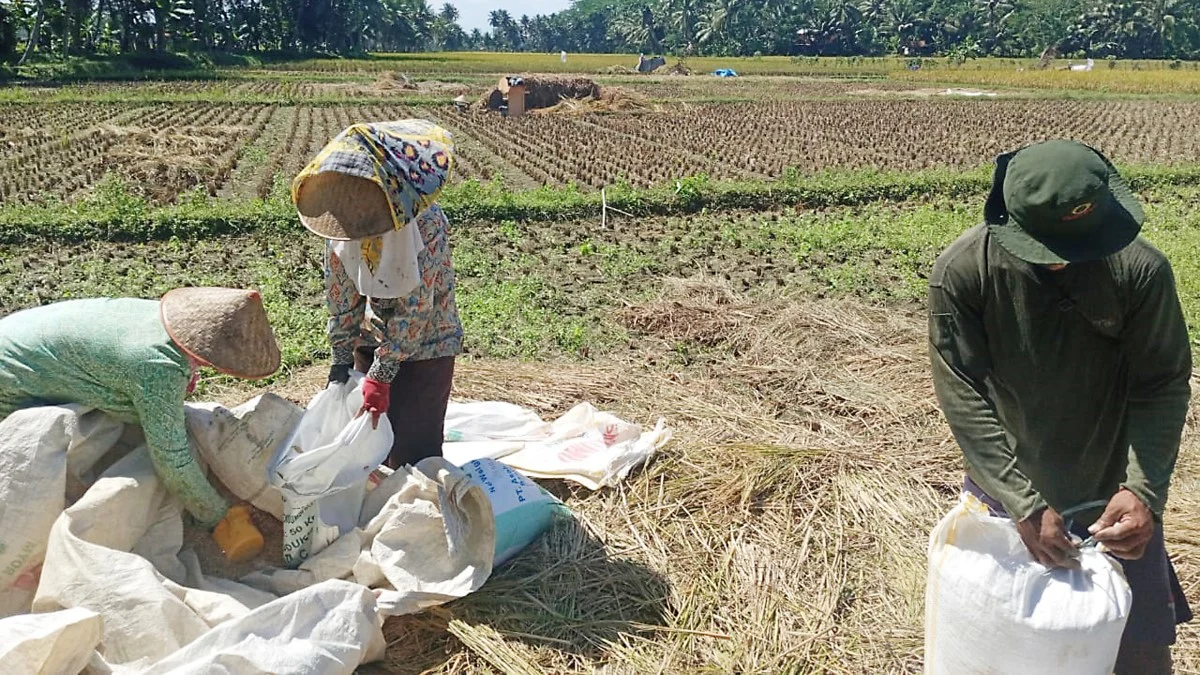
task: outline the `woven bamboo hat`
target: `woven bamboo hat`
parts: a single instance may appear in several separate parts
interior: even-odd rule
[[[313,175],[305,180],[304,189],[297,195],[296,206],[302,224],[309,230],[325,238],[335,240],[357,240],[386,233],[395,227],[390,204],[384,191],[372,180],[340,172],[326,172]]]
[[[291,194],[301,222],[309,230],[326,239],[346,241],[361,240],[401,229],[433,205],[450,178],[454,161],[454,144],[450,133],[428,120],[408,119],[404,120],[351,125],[338,135],[292,180]]]
[[[160,302],[162,320],[171,339],[186,353],[223,373],[247,379],[260,379],[270,376],[280,367],[281,355],[268,321],[261,297],[257,291],[214,287],[187,287],[173,290],[164,295]]]

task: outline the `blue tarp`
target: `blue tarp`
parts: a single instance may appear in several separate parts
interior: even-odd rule
[[[734,70],[730,69],[719,69],[713,72],[713,76],[724,77],[738,77],[738,74]]]

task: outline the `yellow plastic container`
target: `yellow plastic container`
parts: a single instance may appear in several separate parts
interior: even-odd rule
[[[244,505],[237,505],[230,508],[227,514],[218,524],[211,535],[230,561],[238,563],[247,561],[259,555],[264,547],[264,537],[251,520],[249,508]]]

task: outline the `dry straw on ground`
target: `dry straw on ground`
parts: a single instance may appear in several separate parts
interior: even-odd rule
[[[128,127],[101,127],[102,137],[113,140],[113,145],[105,151],[102,164],[105,169],[115,170],[128,179],[133,190],[152,199],[157,203],[165,203],[177,198],[184,191],[203,184],[215,190],[222,157],[230,152],[234,141],[249,134],[249,128],[239,126],[212,125],[201,127],[174,127],[156,130]]]
[[[650,110],[652,106],[647,98],[638,92],[624,88],[607,86],[602,89],[597,97],[580,99],[564,98],[558,104],[551,107],[533,110],[531,114],[552,115],[584,115],[596,113],[619,112],[640,112]]]
[[[456,377],[456,397],[508,400],[553,416],[584,400],[647,424],[662,414],[676,428],[676,440],[650,465],[618,489],[596,493],[548,482],[576,512],[577,524],[556,528],[469,597],[432,611],[388,622],[388,658],[370,670],[395,673],[570,672],[646,673],[920,672],[926,547],[929,529],[951,504],[960,484],[960,459],[934,403],[927,372],[923,315],[917,312],[779,297],[748,299],[718,285],[678,282],[658,301],[629,307],[619,317],[635,337],[638,356],[627,361],[584,364],[466,361]],[[1200,577],[1193,563],[1198,525],[1188,514],[1200,507],[1194,441],[1188,436],[1168,523],[1171,551],[1184,559],[1179,569],[1186,589],[1193,593]],[[1181,673],[1200,665],[1200,646],[1189,628],[1176,649]],[[319,368],[295,380],[290,395],[304,401],[323,384]],[[694,350],[685,366],[666,358],[686,342]]]
[[[654,75],[687,76],[692,75],[693,71],[684,65],[680,60],[675,63],[670,65],[665,65],[660,67],[654,71]]]

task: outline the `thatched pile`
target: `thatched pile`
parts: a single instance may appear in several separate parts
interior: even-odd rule
[[[621,112],[638,112],[647,110],[651,107],[648,99],[638,92],[618,87],[606,87],[601,90],[599,97],[587,99],[564,99],[558,104],[554,106],[535,110],[532,114],[549,115],[580,115],[594,113]]]
[[[224,178],[238,140],[247,136],[251,129],[240,126],[214,125],[198,127],[171,127],[155,129],[101,125],[100,137],[110,144],[103,155],[101,165],[104,170],[116,172],[126,178],[132,190],[158,204],[171,203],[181,194],[198,186],[203,186],[213,195]]]
[[[381,73],[374,84],[374,89],[382,91],[414,91],[418,90],[418,85],[406,74],[398,71]]]
[[[525,87],[525,110],[531,110],[554,107],[566,99],[594,99],[600,97],[600,86],[588,78],[576,77],[571,78],[548,75],[534,75],[532,76],[521,76]],[[499,110],[497,101],[501,102],[510,90],[506,78],[502,78],[498,86],[485,96],[485,106],[490,110]]]
[[[656,75],[679,76],[689,76],[694,73],[680,61],[668,66],[666,64],[652,72]]]

